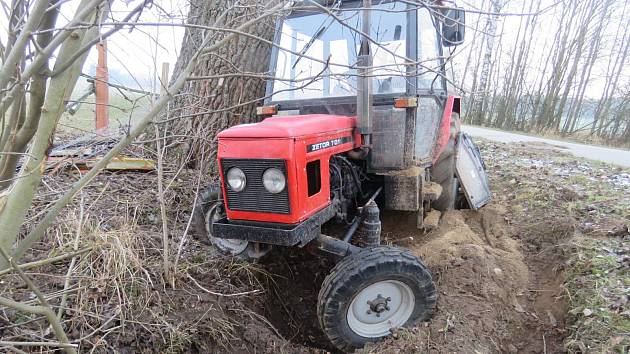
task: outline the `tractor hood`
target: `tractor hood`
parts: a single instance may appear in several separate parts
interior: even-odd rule
[[[316,114],[310,115],[278,116],[267,118],[261,122],[257,123],[238,125],[222,131],[218,135],[219,138],[290,138],[317,135],[344,130],[356,128],[356,117],[351,117],[338,115]]]

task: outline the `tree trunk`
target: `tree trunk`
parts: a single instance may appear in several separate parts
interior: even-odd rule
[[[583,67],[576,96],[573,101],[571,108],[562,131],[562,135],[565,136],[574,132],[576,124],[580,120],[585,93],[590,79],[593,67],[599,56],[599,51],[602,40],[602,33],[607,23],[606,19],[609,13],[609,8],[612,4],[614,0],[607,0],[604,4],[600,16],[600,20],[598,21],[596,31],[591,40],[589,52],[587,56],[587,60]]]
[[[491,8],[494,13],[487,17],[485,31],[487,38],[482,61],[481,70],[478,87],[476,90],[480,97],[476,98],[472,105],[472,118],[473,124],[481,125],[485,123],[485,115],[484,108],[487,104],[490,89],[489,85],[492,65],[492,61],[494,50],[495,35],[497,30],[497,23],[499,20],[499,14],[503,5],[502,0],[491,0]]]
[[[77,29],[62,45],[57,54],[53,71],[69,63],[73,64],[66,70],[62,71],[51,79],[42,106],[34,108],[40,111],[41,117],[30,147],[28,157],[22,166],[16,182],[12,185],[9,193],[0,212],[0,246],[5,252],[9,253],[18,237],[21,228],[36,192],[44,171],[46,155],[53,141],[56,125],[64,109],[64,102],[68,100],[75,86],[88,53],[84,51],[78,59],[71,59],[88,43],[98,37],[98,26],[87,29]],[[89,18],[93,21],[100,21],[108,16],[108,12],[97,8],[86,7],[86,11],[92,12]],[[0,259],[0,269],[4,269],[9,265],[6,260]],[[41,98],[34,97],[32,103],[40,104]]]
[[[576,49],[574,53],[574,59],[567,76],[564,89],[557,107],[553,126],[554,132],[559,133],[560,126],[569,97],[569,93],[573,90],[573,86],[574,79],[577,74],[580,61],[582,58],[582,53],[587,40],[587,33],[591,22],[595,17],[598,7],[598,3],[595,1],[590,1],[584,9],[583,16],[580,21],[581,26],[576,37]]]
[[[252,74],[266,73],[269,68],[269,55],[271,46],[259,40],[240,36],[215,54],[204,57],[194,71],[194,77],[204,77],[222,75],[222,78],[213,78],[189,81],[180,95],[171,102],[165,118],[169,122],[165,128],[172,144],[176,146],[177,159],[190,167],[198,168],[211,173],[216,173],[216,134],[223,129],[238,124],[256,122],[255,108],[265,91],[265,79],[251,77]],[[191,0],[188,24],[203,26],[222,27],[228,25],[233,28],[250,19],[264,6],[269,6],[267,2],[260,0],[248,0],[239,2],[239,6],[234,6],[232,1]],[[188,27],[185,34],[180,55],[174,69],[174,78],[186,65],[205,36],[224,36],[228,34],[202,29]],[[273,40],[274,22],[271,18],[251,28],[248,33],[269,40]]]

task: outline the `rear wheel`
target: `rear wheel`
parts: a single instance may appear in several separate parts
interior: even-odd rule
[[[221,199],[221,191],[218,184],[213,184],[200,191],[197,204],[193,212],[193,219],[196,232],[201,242],[212,246],[217,254],[232,256],[240,260],[256,260],[267,254],[271,249],[271,245],[260,244],[249,242],[245,240],[217,238],[213,236],[212,227],[213,223],[225,217],[225,211],[223,202]]]
[[[451,209],[465,209],[469,208],[468,203],[460,185],[459,181],[456,176],[456,155],[458,140],[460,137],[460,129],[461,121],[458,113],[453,112],[451,118],[451,137],[443,151],[431,169],[431,181],[438,183],[442,186],[442,193],[439,198],[432,203],[432,207],[442,212]]]
[[[456,192],[456,196],[454,204],[454,209],[470,209],[470,206],[462,189],[461,190],[461,185],[458,178],[454,178],[454,189]]]
[[[451,138],[431,170],[431,178],[433,182],[441,184],[442,192],[439,198],[432,202],[432,207],[442,212],[450,209],[454,209],[458,193],[457,180],[455,177],[455,140]]]
[[[364,346],[368,342],[390,335],[392,329],[411,325],[419,321],[429,319],[435,309],[437,295],[435,287],[428,269],[418,258],[408,251],[388,246],[380,246],[362,250],[345,258],[337,264],[326,278],[319,293],[318,302],[318,315],[321,327],[329,339],[337,348],[347,351]]]

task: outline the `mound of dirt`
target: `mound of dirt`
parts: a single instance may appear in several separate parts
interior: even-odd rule
[[[402,330],[392,338],[367,347],[366,352],[423,352],[512,353],[516,352],[533,353],[551,349],[555,342],[550,339],[548,344],[539,333],[545,326],[540,324],[546,320],[547,306],[540,307],[529,293],[529,287],[539,281],[539,275],[531,271],[518,241],[511,238],[503,209],[495,205],[491,205],[478,212],[468,211],[450,211],[445,213],[437,230],[423,237],[420,232],[399,242],[419,255],[431,270],[439,290],[437,315],[430,321],[410,330]]]
[[[452,277],[438,279],[442,285],[456,292],[473,292],[485,298],[496,297],[506,300],[509,304],[513,304],[514,300],[508,297],[513,296],[515,290],[521,289],[526,286],[529,280],[529,272],[519,248],[518,243],[509,237],[496,210],[488,208],[479,213],[475,213],[467,211],[449,211],[444,215],[439,230],[424,244],[412,246],[411,249],[426,262],[429,267],[437,274],[452,272]]]

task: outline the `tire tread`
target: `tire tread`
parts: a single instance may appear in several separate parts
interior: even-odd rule
[[[348,256],[338,263],[324,281],[318,295],[318,307],[317,311],[320,326],[331,341],[338,348],[345,351],[354,349],[358,347],[357,343],[348,341],[339,330],[338,315],[340,308],[334,302],[337,297],[342,297],[354,289],[347,288],[359,278],[364,282],[370,275],[395,271],[404,274],[408,274],[414,277],[425,296],[422,300],[427,310],[417,318],[409,318],[412,323],[430,318],[434,314],[437,295],[429,270],[420,259],[407,250],[389,246],[381,246],[372,248],[364,249],[355,254]],[[364,338],[367,340],[375,340],[372,338]]]

